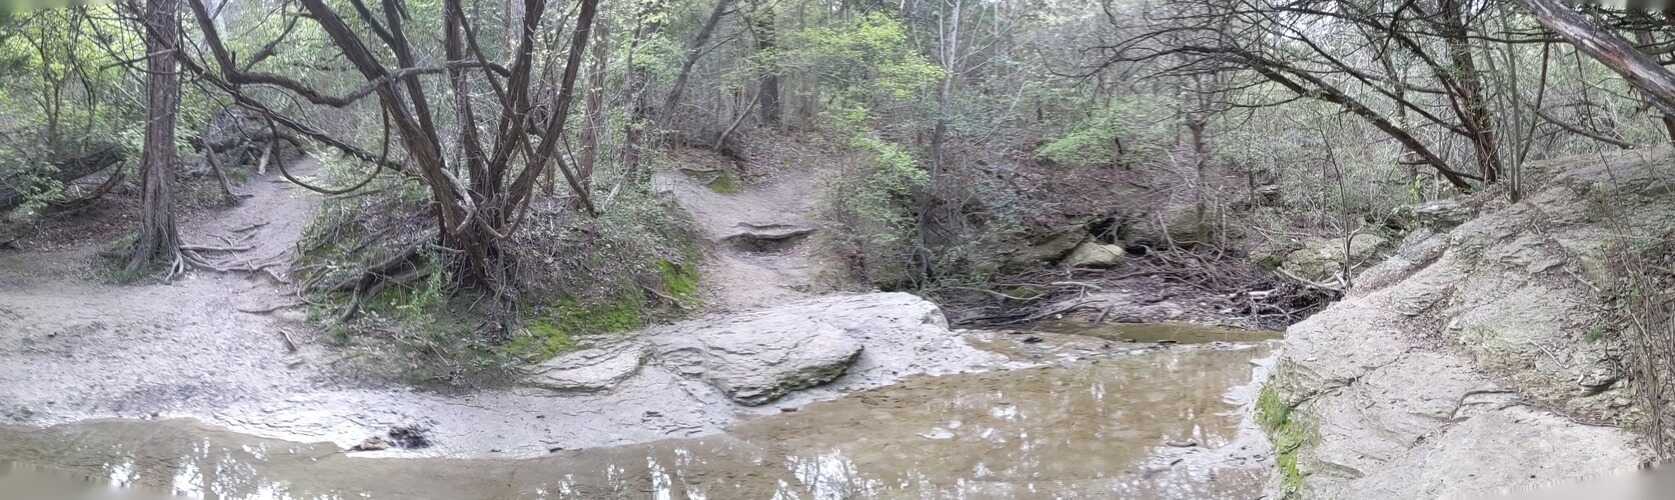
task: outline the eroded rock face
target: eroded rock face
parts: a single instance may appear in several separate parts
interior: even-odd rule
[[[684,376],[701,379],[719,389],[736,402],[749,406],[758,406],[775,401],[789,392],[825,384],[841,376],[862,352],[863,346],[840,329],[804,316],[792,314],[769,314],[737,321],[722,321],[673,334],[653,336],[650,341],[660,365]]]
[[[1443,229],[1455,227],[1471,219],[1475,213],[1471,207],[1453,199],[1445,199],[1423,203],[1413,208],[1413,213],[1417,221],[1424,226]]]
[[[1619,217],[1636,234],[1667,234],[1675,223],[1667,214],[1675,193],[1669,181],[1655,175],[1656,162],[1617,159],[1610,172],[1600,165],[1557,165],[1561,173],[1543,190],[1514,205],[1492,200],[1483,215],[1452,228],[1427,226],[1410,234],[1390,258],[1359,275],[1350,297],[1288,330],[1284,352],[1266,390],[1290,408],[1287,431],[1304,437],[1292,471],[1280,471],[1270,485],[1291,495],[1312,498],[1475,498],[1493,493],[1567,483],[1635,469],[1643,457],[1632,432],[1623,428],[1632,397],[1621,378],[1614,340],[1585,339],[1600,319],[1589,281],[1608,278],[1598,271],[1609,236],[1604,215],[1586,208],[1596,196],[1625,201]]]

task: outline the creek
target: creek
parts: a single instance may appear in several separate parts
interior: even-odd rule
[[[0,499],[151,498],[264,499],[412,498],[417,499],[531,498],[782,499],[905,498],[1247,498],[1259,495],[1268,470],[1269,449],[1244,412],[1255,391],[1254,374],[1272,349],[1271,334],[1239,336],[1225,330],[1177,325],[1077,327],[1049,323],[1024,332],[963,332],[968,344],[1014,359],[1017,368],[951,375],[909,377],[897,383],[738,422],[723,433],[624,446],[551,451],[547,456],[526,459],[454,458],[346,453],[337,444],[288,442],[233,433],[184,419],[85,421],[51,427],[0,426]]]

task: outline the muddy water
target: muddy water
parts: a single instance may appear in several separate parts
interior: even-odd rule
[[[1018,370],[922,378],[744,422],[723,435],[612,448],[555,451],[545,458],[514,460],[355,457],[331,445],[267,440],[211,429],[189,421],[93,421],[48,428],[0,427],[0,498],[242,498],[273,499],[400,498],[469,499],[481,498],[828,499],[863,498],[1251,498],[1258,495],[1265,470],[1266,443],[1251,433],[1236,401],[1249,398],[1252,361],[1268,354],[1264,344],[1139,348],[1086,343],[1086,337],[1047,335],[1048,339],[1017,343],[1042,351],[1070,349],[1100,353]],[[1005,343],[1019,336],[999,335],[989,343]]]
[[[1047,321],[1033,325],[1030,329],[1048,332],[1089,336],[1127,342],[1152,343],[1173,343],[1192,344],[1218,342],[1247,342],[1279,339],[1284,335],[1280,332],[1258,331],[1183,323],[1110,323],[1095,325],[1087,322],[1067,321]]]

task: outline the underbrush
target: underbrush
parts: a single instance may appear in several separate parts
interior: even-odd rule
[[[560,198],[540,197],[533,201],[519,231],[499,243],[512,282],[495,293],[462,286],[449,266],[450,252],[436,245],[437,236],[424,187],[391,174],[372,183],[363,193],[327,200],[299,244],[298,276],[312,305],[310,318],[325,327],[334,343],[357,354],[355,368],[371,376],[400,378],[413,383],[478,386],[505,383],[531,364],[658,321],[675,318],[698,305],[698,250],[683,215],[642,186],[626,185],[598,218],[589,218]],[[354,285],[362,275],[393,260],[402,263],[402,271],[383,277],[387,286],[366,290]],[[329,165],[323,174],[328,180],[354,178],[345,166]]]
[[[1640,424],[1652,450],[1662,460],[1675,455],[1675,310],[1675,245],[1668,234],[1652,238],[1636,238],[1619,236],[1606,247],[1608,274],[1615,279],[1602,290],[1613,307],[1608,323],[1616,327],[1608,331],[1600,324],[1583,336],[1584,341],[1594,342],[1620,340],[1627,346],[1633,374]]]

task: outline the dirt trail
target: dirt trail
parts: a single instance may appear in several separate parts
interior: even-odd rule
[[[707,295],[714,310],[738,311],[762,308],[809,296],[814,291],[821,276],[819,262],[808,240],[819,231],[814,219],[820,182],[819,172],[780,172],[763,182],[744,186],[736,193],[721,193],[707,185],[702,176],[679,170],[659,172],[653,180],[658,191],[671,194],[679,204],[691,214],[710,250],[711,259],[703,273]]]
[[[299,311],[282,307],[297,302],[287,286],[274,280],[285,278],[285,265],[270,266],[271,274],[192,271],[170,282],[112,286],[84,271],[103,242],[88,242],[86,247],[73,252],[9,254],[0,261],[0,335],[0,379],[7,382],[0,390],[0,417],[27,422],[39,415],[55,415],[49,420],[114,414],[140,416],[166,409],[172,401],[191,400],[221,401],[236,397],[238,389],[212,388],[215,378],[245,378],[245,386],[269,384],[301,358],[291,352],[308,330]],[[214,260],[256,265],[286,263],[320,200],[319,196],[293,185],[275,173],[254,179],[239,189],[250,195],[238,206],[206,213],[181,223],[181,238],[190,245],[246,248],[240,252],[204,251]],[[308,175],[318,167],[311,159],[294,166],[297,175]],[[178,380],[202,380],[202,384],[175,385]],[[122,397],[101,402],[115,392]]]

